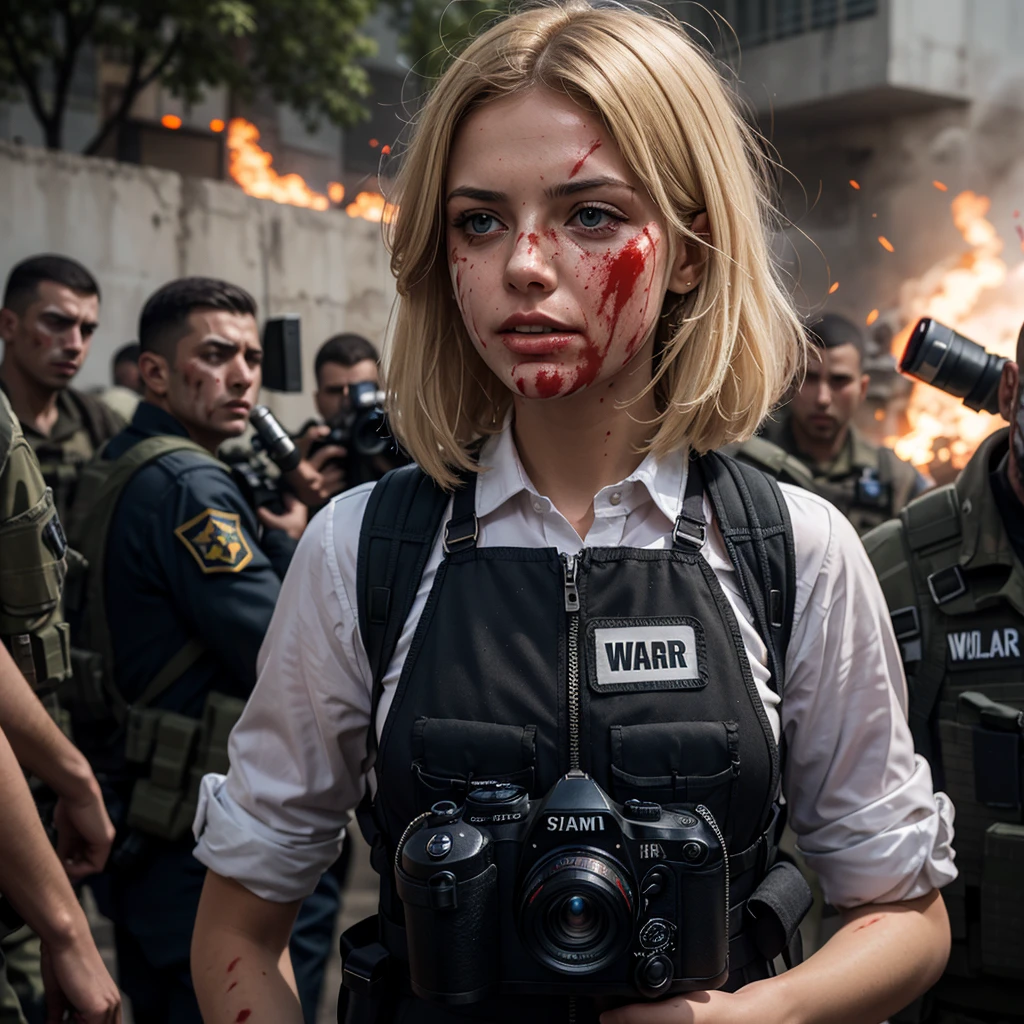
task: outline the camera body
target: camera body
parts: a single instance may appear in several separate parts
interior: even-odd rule
[[[587,774],[572,770],[542,800],[532,802],[522,787],[487,782],[470,791],[462,808],[445,801],[411,824],[400,846],[396,867],[397,891],[404,905],[412,989],[418,997],[455,1006],[500,994],[618,996],[633,1000],[720,986],[728,977],[728,856],[720,830],[711,813],[701,805],[694,812],[636,800],[616,805]]]

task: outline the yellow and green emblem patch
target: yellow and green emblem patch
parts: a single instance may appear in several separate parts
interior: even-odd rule
[[[241,528],[239,515],[208,508],[201,513],[180,526],[174,531],[193,557],[203,573],[239,572],[252,560],[252,551]]]

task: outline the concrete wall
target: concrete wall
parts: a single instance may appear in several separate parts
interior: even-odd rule
[[[139,310],[146,297],[167,280],[190,274],[219,276],[247,288],[257,299],[262,315],[290,312],[302,315],[305,391],[313,389],[312,361],[318,345],[333,333],[354,330],[381,344],[395,295],[379,225],[350,218],[341,211],[318,212],[252,199],[231,184],[184,177],[168,172],[0,143],[0,237],[5,241],[0,256],[0,277],[25,256],[48,251],[66,254],[83,262],[96,276],[103,292],[101,323],[88,360],[76,384],[84,387],[108,382],[110,355],[123,343],[134,340]],[[267,396],[269,404],[294,428],[313,409],[309,397]]]

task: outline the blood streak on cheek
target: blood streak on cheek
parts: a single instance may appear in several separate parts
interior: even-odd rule
[[[235,1024],[243,1024],[251,1015],[251,1010],[247,1008],[240,1011],[235,1019]]]
[[[231,973],[235,968],[240,961],[241,957],[237,957],[232,961],[231,961],[227,968],[227,973]]]
[[[599,373],[613,341],[621,313],[635,292],[636,286],[646,267],[649,253],[653,251],[653,241],[646,227],[642,233],[633,237],[615,254],[607,257],[603,290],[597,312],[604,315],[608,328],[608,340],[602,351],[596,342],[587,337],[571,392],[576,391],[592,383]],[[647,240],[650,248],[643,243],[643,239]],[[630,342],[630,347],[635,344],[635,339]]]

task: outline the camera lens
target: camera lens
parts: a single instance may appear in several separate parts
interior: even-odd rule
[[[539,863],[528,876],[522,891],[518,918],[524,945],[545,966],[560,973],[585,974],[596,972],[626,953],[632,938],[633,926],[632,885],[625,870],[598,851],[568,849],[559,851]]]
[[[981,346],[950,328],[930,318],[922,318],[915,327],[899,365],[901,371],[936,387],[953,396],[963,398],[965,406],[976,411],[983,410],[993,414],[998,413],[998,385],[1005,359],[988,352]]]

